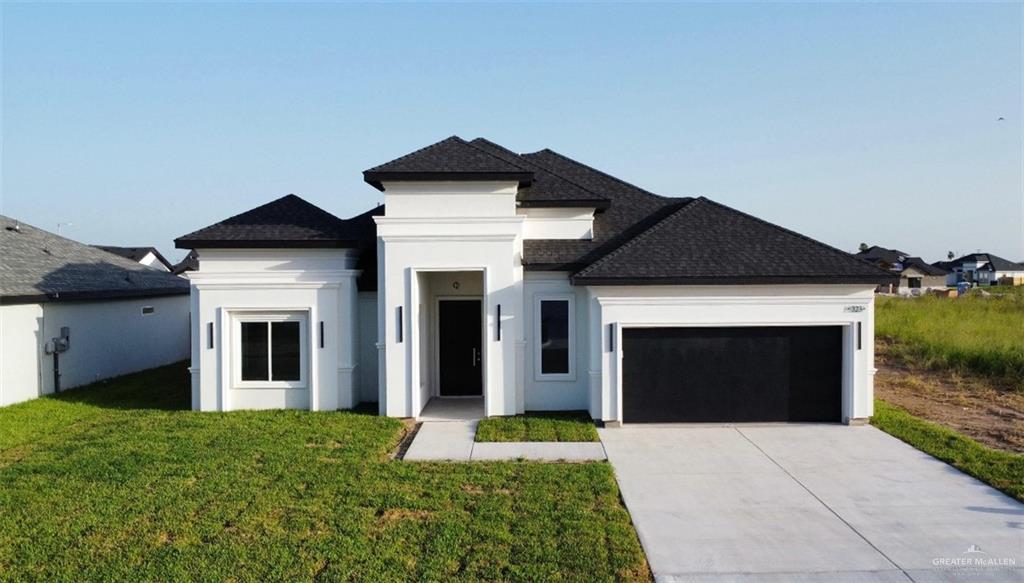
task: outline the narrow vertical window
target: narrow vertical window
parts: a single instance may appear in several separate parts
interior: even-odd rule
[[[540,300],[540,320],[540,366],[542,375],[568,375],[570,371],[570,302],[566,300]]]
[[[262,381],[269,380],[268,341],[268,324],[264,322],[241,322],[241,377],[243,381]]]
[[[271,367],[273,381],[298,381],[300,377],[300,326],[298,321],[271,322]]]

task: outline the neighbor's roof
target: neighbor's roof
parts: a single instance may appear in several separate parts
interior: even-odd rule
[[[339,218],[292,194],[281,198],[176,239],[176,247],[192,249],[201,248],[335,248],[357,247],[364,234],[360,225]]]
[[[908,268],[914,268],[916,269],[925,275],[936,276],[943,276],[948,274],[949,270],[939,265],[929,264],[920,257],[906,257],[903,262],[904,271]]]
[[[937,264],[929,264],[919,257],[911,256],[906,252],[894,249],[889,249],[875,245],[855,254],[856,257],[878,264],[882,263],[892,266],[897,264],[901,265],[903,270],[912,266],[924,274],[937,276],[946,274],[948,270]],[[885,268],[884,264],[879,266]]]
[[[174,275],[180,275],[189,271],[195,271],[199,269],[199,260],[197,251],[193,249],[178,263],[174,265],[171,271]]]
[[[574,283],[589,285],[634,283],[658,284],[855,283],[891,278],[890,274],[869,263],[851,258],[849,254],[773,224],[702,197],[679,205],[678,209],[640,234],[573,276]]]
[[[870,261],[883,261],[890,264],[903,263],[911,254],[895,249],[890,249],[875,245],[873,245],[865,250],[854,254],[859,258]]]
[[[989,253],[972,253],[951,261],[952,266],[959,266],[965,263],[973,263],[978,262],[991,264],[995,271],[1024,271],[1024,264],[1019,264]]]
[[[190,293],[188,282],[169,273],[149,268],[138,263],[91,246],[65,238],[5,216],[0,216],[0,290],[0,304],[36,303],[54,301],[89,300],[184,294]]]
[[[128,247],[118,246],[92,245],[95,247],[103,250],[137,262],[145,258],[147,254],[152,253],[158,261],[166,267],[170,271],[174,266],[154,247]]]

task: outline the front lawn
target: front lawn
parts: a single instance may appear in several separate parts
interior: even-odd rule
[[[917,418],[900,408],[876,399],[875,404],[875,415],[870,419],[873,425],[926,453],[940,459],[1019,500],[1024,501],[1024,456],[989,448],[951,429]]]
[[[459,579],[474,580],[647,580],[651,576],[608,464],[473,463],[405,463],[388,459],[404,431],[399,421],[359,413],[278,411],[269,412],[199,413],[187,411],[188,378],[184,365],[178,364],[0,410],[0,573],[5,580],[346,580],[379,581]]]
[[[589,442],[600,441],[592,419],[585,411],[568,411],[566,412],[530,412],[524,415],[504,417],[492,417],[481,420],[478,425],[475,440],[479,442],[523,442],[530,441],[571,442]]]

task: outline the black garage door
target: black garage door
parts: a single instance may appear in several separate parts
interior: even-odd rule
[[[841,420],[842,328],[837,326],[812,327],[652,328],[628,328],[623,330],[623,422],[724,422],[787,421],[837,422]]]

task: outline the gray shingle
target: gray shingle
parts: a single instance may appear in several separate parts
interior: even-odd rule
[[[136,262],[94,247],[65,238],[5,216],[0,217],[0,303],[7,304],[69,300],[138,297],[189,293],[189,282],[169,273],[151,269]]]

